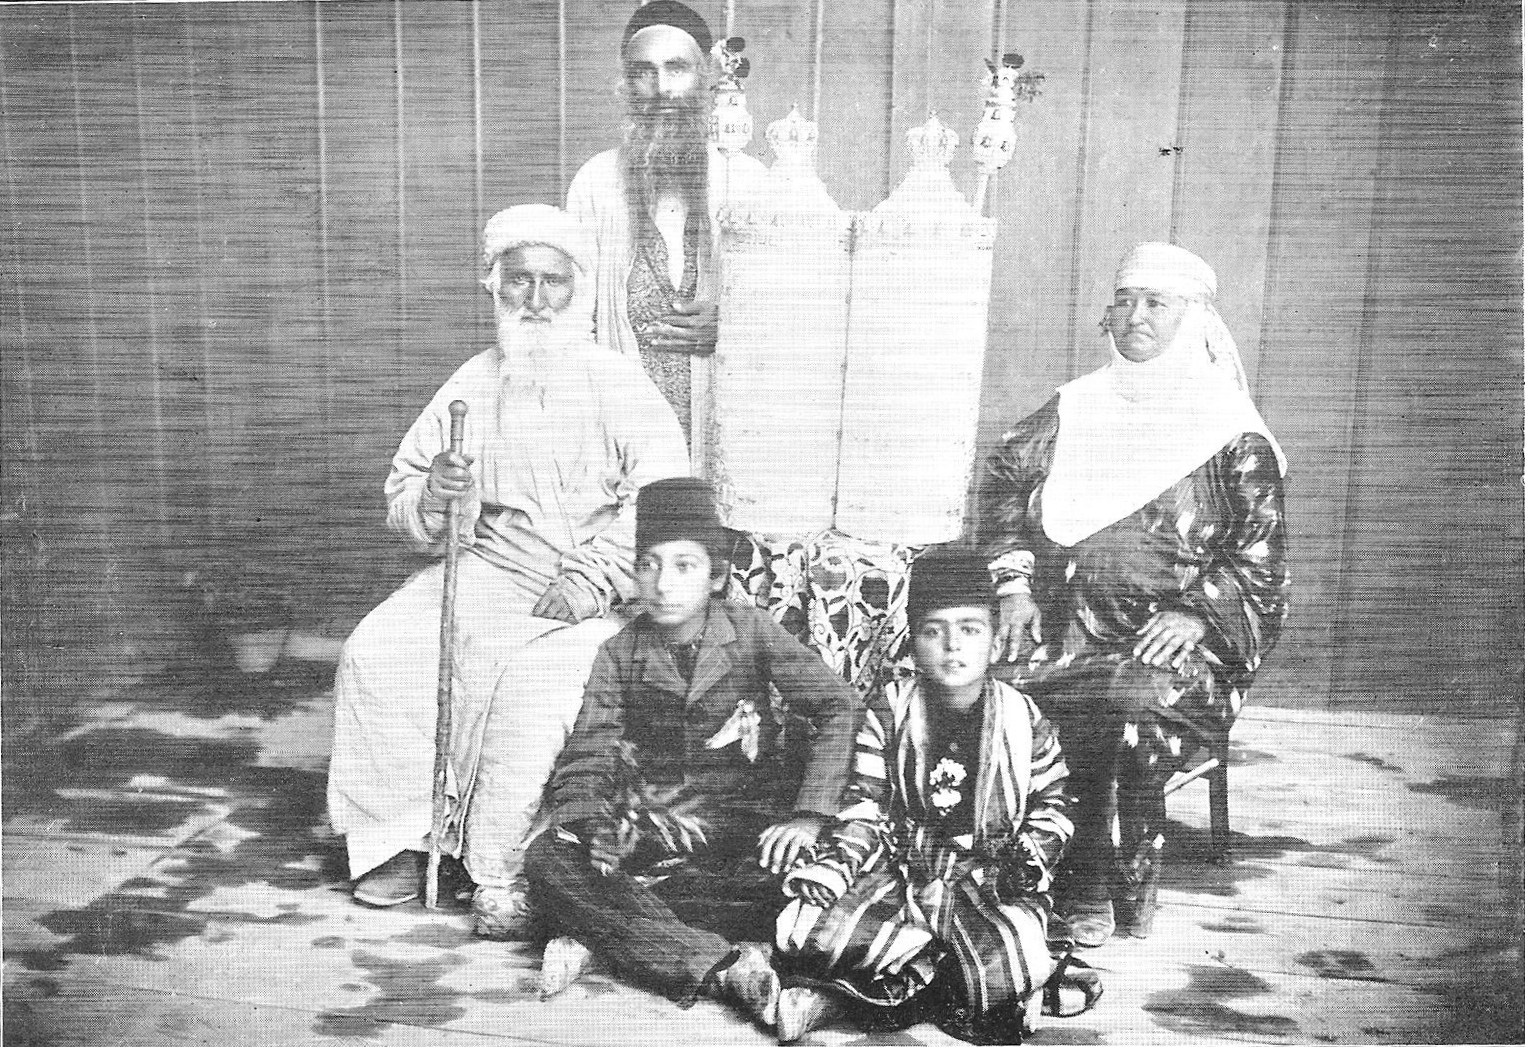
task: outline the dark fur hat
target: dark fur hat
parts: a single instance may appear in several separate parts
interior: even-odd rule
[[[918,556],[911,567],[907,607],[907,621],[913,628],[924,615],[946,607],[974,606],[991,607],[995,601],[994,588],[985,557],[971,547],[951,544],[931,547]]]
[[[707,481],[694,477],[679,477],[654,481],[639,490],[636,505],[635,553],[638,557],[653,546],[663,542],[685,539],[699,542],[709,550],[712,560],[731,562],[736,544],[743,538],[743,534],[721,524],[716,508],[713,489]]]

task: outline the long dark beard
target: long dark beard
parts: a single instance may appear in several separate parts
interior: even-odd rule
[[[644,226],[650,223],[657,201],[664,196],[678,196],[691,216],[705,220],[708,212],[708,150],[709,115],[703,94],[692,99],[677,101],[630,100],[621,155],[627,202],[632,216]]]

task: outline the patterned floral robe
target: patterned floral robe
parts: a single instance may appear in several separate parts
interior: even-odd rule
[[[1058,396],[1009,432],[985,464],[979,534],[993,561],[1030,553],[1032,591],[1041,613],[1041,644],[1017,681],[1058,726],[1076,798],[1076,834],[1069,858],[1075,888],[1088,894],[1134,875],[1140,858],[1160,845],[1164,820],[1163,786],[1199,737],[1229,730],[1264,655],[1275,645],[1287,612],[1283,491],[1277,456],[1263,435],[1243,433],[1140,509],[1067,548],[1049,541],[1042,527],[1042,495],[1059,427]],[[1138,632],[1157,610],[1182,610],[1205,622],[1207,633],[1182,670],[1148,667],[1131,656]]]
[[[1065,789],[1066,766],[1054,731],[1030,699],[1007,684],[987,683],[974,774],[953,770],[930,749],[932,709],[914,679],[893,684],[885,694],[886,705],[871,706],[858,737],[848,808],[816,860],[786,877],[785,893],[797,893],[800,882],[809,879],[841,892],[835,904],[825,910],[796,897],[777,919],[778,967],[794,980],[829,983],[866,1002],[889,1007],[904,1003],[939,977],[955,978],[964,1011],[975,1017],[1004,1012],[1016,1023],[1027,1000],[1047,981],[1055,966],[1045,938],[1052,871],[1072,832]],[[947,835],[944,824],[970,831]]]

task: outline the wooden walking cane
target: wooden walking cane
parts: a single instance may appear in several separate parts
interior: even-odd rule
[[[425,904],[428,909],[438,909],[439,871],[443,841],[447,831],[448,813],[447,780],[451,757],[454,618],[459,547],[460,498],[452,498],[447,504],[446,544],[440,631],[440,650],[437,692],[437,711],[432,788],[433,811],[425,889]],[[462,452],[467,403],[456,399],[448,407],[451,420],[449,449],[454,455]]]

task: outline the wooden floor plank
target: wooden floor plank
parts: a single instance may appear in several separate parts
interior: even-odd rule
[[[174,758],[146,777],[121,766],[101,782],[72,781],[56,807],[6,825],[6,1023],[49,1044],[378,1044],[765,1044],[770,1037],[710,1002],[688,1010],[598,973],[549,1004],[535,998],[536,950],[472,938],[465,911],[369,910],[353,905],[322,809],[322,772],[330,706],[318,698],[251,728],[244,720],[114,708],[100,732],[160,732],[175,737]],[[1032,1044],[1125,1044],[1510,1042],[1519,1039],[1518,909],[1500,868],[1518,868],[1519,842],[1507,840],[1499,788],[1513,736],[1496,721],[1445,722],[1423,717],[1251,709],[1235,728],[1230,807],[1236,859],[1226,867],[1206,863],[1207,788],[1196,783],[1172,797],[1161,910],[1149,940],[1117,938],[1083,955],[1105,973],[1106,993],[1098,1010],[1074,1020],[1044,1020]],[[957,1043],[930,1025],[873,1037],[839,1024],[811,1035],[817,1047]],[[247,751],[250,737],[259,743],[223,795],[211,795],[210,753]],[[138,826],[104,824],[120,808]],[[93,753],[88,729],[73,741]],[[201,735],[224,748],[196,750]]]
[[[1104,970],[1106,993],[1097,1011],[1052,1029],[1061,1038],[1049,1039],[1047,1025],[1032,1043],[1099,1042],[1166,1045],[1184,1042],[1239,1043],[1407,1043],[1502,1042],[1508,1015],[1479,1012],[1474,995],[1453,983],[1406,984],[1300,971],[1268,970],[1251,951],[1229,947],[1163,948],[1152,939],[1098,951],[1107,954],[1091,961]],[[1341,963],[1360,967],[1360,957],[1326,949],[1329,967],[1338,970]],[[1090,1040],[1073,1038],[1083,1027],[1100,1035]],[[1479,995],[1499,985],[1478,983]]]

